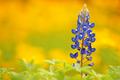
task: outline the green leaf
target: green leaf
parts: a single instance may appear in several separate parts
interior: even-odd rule
[[[110,76],[113,76],[111,77],[115,80],[120,79],[120,66],[113,66],[115,67],[111,66],[109,68],[109,72],[108,72]]]

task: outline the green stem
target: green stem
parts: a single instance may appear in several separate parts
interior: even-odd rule
[[[83,65],[83,59],[84,57],[82,53],[81,55],[81,62],[80,66],[82,69]],[[81,50],[83,47],[84,39],[83,37],[82,41]],[[83,73],[81,71],[81,78],[83,78]]]

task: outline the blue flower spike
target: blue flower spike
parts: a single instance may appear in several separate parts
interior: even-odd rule
[[[74,53],[70,53],[70,57],[77,60],[76,63],[79,63],[81,68],[82,67],[86,64],[84,63],[87,59],[87,61],[92,61],[92,53],[96,51],[96,48],[93,48],[92,43],[94,43],[96,41],[95,34],[92,29],[94,28],[95,24],[96,23],[92,23],[89,21],[90,17],[89,12],[86,5],[85,3],[83,7],[81,10],[80,15],[79,13],[77,23],[77,27],[76,29],[72,29],[72,34],[73,32],[74,36],[72,39],[73,44],[71,46],[72,49],[75,49],[79,51],[73,54]],[[88,66],[92,66],[94,65],[93,61],[92,63],[88,64]],[[80,56],[80,59],[76,58],[79,56]],[[81,54],[78,54],[79,53]]]

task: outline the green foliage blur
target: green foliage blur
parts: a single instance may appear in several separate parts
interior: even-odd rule
[[[47,68],[43,68],[38,65],[34,64],[34,62],[32,61],[28,63],[24,62],[26,61],[20,60],[19,63],[20,69],[18,71],[14,71],[14,69],[6,68],[0,68],[0,80],[119,80],[120,78],[120,66],[109,66],[109,68],[107,72],[108,73],[102,74],[100,74],[96,72],[92,69],[92,67],[87,66],[80,68],[78,62],[74,67],[70,64],[67,63],[63,61],[49,60],[44,61],[49,65]],[[80,74],[81,72],[88,75],[84,76],[83,77],[82,79]]]

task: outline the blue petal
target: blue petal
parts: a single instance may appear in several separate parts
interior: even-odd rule
[[[95,48],[91,48],[91,52],[95,52],[97,50]]]
[[[79,38],[80,40],[83,39],[85,34],[83,32],[79,34]]]
[[[87,32],[88,36],[90,36],[92,31],[93,30],[88,30]]]
[[[71,45],[71,48],[74,49],[76,48],[76,45]]]
[[[87,30],[87,26],[83,26],[83,31],[86,31]]]
[[[93,33],[89,36],[94,37],[95,37],[95,33]]]
[[[74,53],[76,54],[70,53],[70,57],[73,58],[77,58],[78,56],[78,52]]]
[[[81,50],[81,54],[85,54],[86,52],[85,48],[82,48]]]
[[[91,52],[87,51],[86,50],[86,55],[89,56],[91,55]]]
[[[77,31],[81,31],[80,30],[81,25],[78,25],[77,27]]]
[[[77,41],[75,42],[77,49],[79,46],[79,42]]]
[[[73,29],[72,28],[72,33],[75,34],[77,33],[77,31]]]
[[[79,40],[79,35],[76,35],[75,39],[76,37],[76,40]]]
[[[95,26],[94,22],[93,24],[92,22],[89,26],[92,28]]]
[[[92,48],[91,43],[89,43],[88,48],[90,50]]]
[[[89,42],[86,40],[84,40],[84,46],[88,46]]]
[[[79,36],[80,41],[82,38],[83,40],[83,35],[81,33]]]
[[[71,52],[70,54],[70,57],[73,58],[74,58],[74,56]]]
[[[73,37],[72,40],[74,42],[78,41],[76,39],[76,38]]]
[[[91,39],[87,38],[84,40],[88,41]]]
[[[92,37],[94,38],[91,38],[91,42],[95,42],[96,38]]]
[[[78,57],[78,53],[77,51],[74,55],[74,58],[77,58]]]

